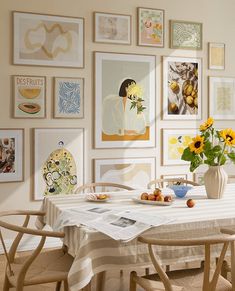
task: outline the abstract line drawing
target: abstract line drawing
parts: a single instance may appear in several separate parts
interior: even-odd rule
[[[84,20],[81,18],[66,17],[45,15],[31,13],[13,12],[14,20],[14,64],[37,65],[51,66],[74,67],[83,67],[84,57],[84,39],[83,41],[84,33],[83,31],[84,27]]]
[[[57,118],[82,118],[83,116],[83,79],[78,78],[55,78],[55,99],[54,106],[55,104],[54,112],[55,112],[54,116]]]

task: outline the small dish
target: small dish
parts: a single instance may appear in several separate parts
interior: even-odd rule
[[[193,188],[192,186],[182,185],[169,185],[171,186],[167,186],[171,189],[172,189],[177,197],[182,198],[186,196],[187,192]]]
[[[109,196],[105,194],[101,194],[89,193],[88,195],[87,193],[86,200],[86,201],[91,202],[107,202],[110,198]]]
[[[170,206],[173,202],[174,201],[169,202],[161,201],[143,200],[139,198],[132,198],[133,201],[138,203],[145,204],[153,205],[158,206]]]

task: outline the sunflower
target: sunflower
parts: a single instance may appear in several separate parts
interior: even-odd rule
[[[214,121],[215,120],[211,117],[209,117],[206,122],[205,122],[201,125],[200,126],[200,131],[204,131],[211,127],[213,125]]]
[[[199,154],[203,151],[204,145],[204,137],[202,137],[199,135],[196,136],[196,137],[191,140],[193,140],[189,145],[189,147],[190,151],[196,153],[194,154]]]
[[[219,133],[220,135],[223,139],[226,145],[231,146],[235,145],[235,131],[234,131],[230,128],[222,130]]]

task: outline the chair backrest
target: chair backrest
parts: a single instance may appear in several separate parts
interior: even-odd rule
[[[168,179],[156,179],[151,181],[147,184],[147,188],[150,189],[153,187],[157,187],[162,188],[165,186],[174,185],[172,184],[181,185],[188,185],[199,186],[199,184],[193,181],[183,179],[179,178],[170,178]]]
[[[2,244],[4,252],[7,262],[7,266],[11,275],[13,275],[12,267],[12,263],[14,263],[16,251],[24,234],[36,236],[40,236],[41,239],[38,245],[27,259],[22,267],[19,277],[24,277],[28,269],[32,263],[36,258],[42,249],[45,243],[46,237],[55,237],[60,238],[64,237],[64,233],[51,231],[41,230],[29,228],[28,226],[31,216],[43,216],[46,214],[42,211],[21,210],[17,210],[13,211],[8,211],[0,212],[0,240]],[[4,228],[14,232],[18,233],[15,238],[8,252],[5,244],[1,230],[1,228]],[[22,225],[21,226],[14,224],[6,222],[6,217],[10,216],[21,216],[25,217]]]
[[[203,287],[202,291],[215,291],[216,287],[226,253],[230,242],[233,247],[235,239],[235,235],[218,235],[210,238],[209,237],[205,238],[185,239],[155,239],[142,236],[138,238],[138,242],[144,243],[148,245],[149,254],[152,262],[161,280],[164,285],[166,291],[173,291],[171,283],[167,274],[160,264],[156,255],[156,249],[154,250],[153,246],[199,246],[204,246],[205,250],[204,271],[203,283]],[[220,254],[218,261],[217,259],[216,267],[213,273],[213,276],[211,276],[211,246],[217,244],[222,244],[222,248]]]
[[[102,191],[106,192],[110,191],[110,188],[114,188],[116,190],[134,190],[134,188],[124,185],[114,183],[104,182],[96,182],[98,183],[94,183],[86,184],[77,188],[74,193],[78,194],[81,193],[89,192],[90,193],[95,193],[98,191]],[[96,189],[99,188],[99,190]]]

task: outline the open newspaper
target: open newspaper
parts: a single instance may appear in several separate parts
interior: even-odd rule
[[[146,214],[141,213],[136,211],[124,210],[119,210],[105,207],[101,206],[93,206],[86,206],[78,208],[69,209],[64,211],[60,214],[53,227],[54,230],[59,230],[67,226],[84,225],[94,229],[103,233],[109,236],[115,240],[129,241],[133,239],[145,231],[153,227],[169,223],[175,219],[169,217]]]

